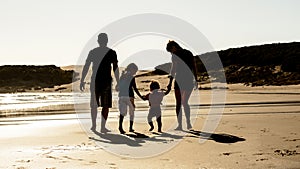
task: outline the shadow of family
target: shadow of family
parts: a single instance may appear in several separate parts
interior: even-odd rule
[[[134,147],[139,147],[143,145],[144,143],[149,142],[156,142],[167,143],[171,141],[178,141],[184,137],[182,136],[169,133],[160,133],[152,132],[151,136],[141,133],[137,132],[133,132],[124,134],[106,133],[102,133],[95,131],[95,135],[99,137],[98,138],[92,137],[88,137],[92,140],[102,143],[114,144],[119,145],[121,144]]]
[[[168,132],[160,133],[152,132],[151,135],[152,136],[137,132],[133,132],[124,134],[106,133],[101,133],[96,131],[94,132],[97,137],[88,137],[92,140],[102,143],[121,145],[125,145],[135,147],[140,147],[147,142],[152,142],[169,143],[170,141],[175,142],[173,141],[178,142],[184,138],[188,138],[189,137],[210,140],[215,141],[215,142],[227,144],[241,142],[247,140],[244,138],[224,133],[216,134],[218,133],[213,133],[203,132],[195,130],[189,130],[187,131],[183,130],[175,133],[171,132],[167,133]]]

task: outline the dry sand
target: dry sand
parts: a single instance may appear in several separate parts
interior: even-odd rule
[[[81,126],[76,114],[35,116],[0,119],[0,147],[1,151],[0,168],[17,168],[21,169],[30,168],[46,169],[85,168],[89,169],[100,168],[225,168],[300,168],[300,86],[258,87],[248,87],[238,84],[228,86],[225,110],[217,128],[211,136],[201,132],[210,107],[210,90],[200,91],[201,99],[200,108],[197,112],[199,116],[194,124],[194,132],[186,132],[186,136],[167,128],[175,121],[174,108],[171,107],[164,112],[163,121],[165,133],[158,135],[148,132],[148,124],[136,123],[135,127],[136,131],[150,138],[138,137],[133,132],[126,135],[120,135],[117,130],[117,118],[110,116],[108,122],[112,131],[106,135],[86,133]],[[170,150],[149,158],[132,158],[128,156],[115,155],[107,151],[107,147],[99,146],[99,143],[106,141],[106,145],[113,147],[119,147],[136,148],[143,153],[143,146],[152,143],[169,146],[175,139],[180,141]],[[172,92],[167,98],[168,102],[174,104],[174,96]],[[210,138],[203,143],[199,143],[200,138]],[[124,129],[128,129],[126,121]],[[148,85],[139,83],[139,85]]]

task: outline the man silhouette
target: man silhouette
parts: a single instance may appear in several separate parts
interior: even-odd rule
[[[112,88],[111,90],[112,82],[111,69],[111,65],[113,65],[114,74],[118,85],[119,81],[119,75],[117,55],[115,51],[107,47],[108,38],[106,33],[100,33],[98,36],[99,47],[96,48],[90,51],[87,57],[86,62],[83,68],[80,86],[80,90],[83,91],[85,87],[85,83],[84,80],[92,62],[92,73],[90,86],[91,98],[90,102],[91,112],[92,125],[91,130],[96,131],[97,108],[101,106],[102,108],[101,115],[102,113],[101,124],[101,132],[103,133],[110,132],[105,126],[109,111],[112,106]]]

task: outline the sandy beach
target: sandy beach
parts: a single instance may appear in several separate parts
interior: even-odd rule
[[[160,134],[153,132],[149,132],[147,124],[140,122],[135,123],[136,133],[119,134],[117,127],[117,118],[111,113],[108,120],[108,124],[112,132],[106,134],[85,132],[78,115],[72,110],[66,114],[1,118],[0,125],[1,137],[0,141],[1,151],[0,168],[18,169],[41,168],[47,169],[74,168],[189,168],[300,168],[300,116],[299,85],[292,86],[264,87],[248,87],[238,84],[228,86],[225,109],[217,128],[213,133],[206,133],[202,131],[210,107],[209,96],[210,90],[200,90],[201,99],[200,108],[197,112],[197,118],[194,124],[194,131],[175,131],[170,128],[176,122],[175,111],[170,107],[163,112],[163,129],[164,133]],[[147,145],[156,145],[166,147],[173,143],[177,143],[166,151],[147,157],[143,157],[144,151],[148,151]],[[141,158],[133,157],[127,154],[116,154],[112,152],[114,148],[127,148],[141,153]],[[167,103],[174,101],[174,96],[172,92],[167,98]],[[204,143],[199,143],[200,139],[204,139]],[[124,128],[127,129],[127,121]]]

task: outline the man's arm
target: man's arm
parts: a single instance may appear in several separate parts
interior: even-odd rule
[[[114,74],[117,84],[116,85],[116,89],[119,83],[119,73],[118,62],[116,61],[114,62],[113,63],[113,68]]]
[[[85,88],[85,84],[84,80],[88,72],[90,64],[91,64],[91,61],[88,59],[87,58],[85,65],[84,66],[81,75],[82,73],[80,81],[80,89],[82,92]]]

